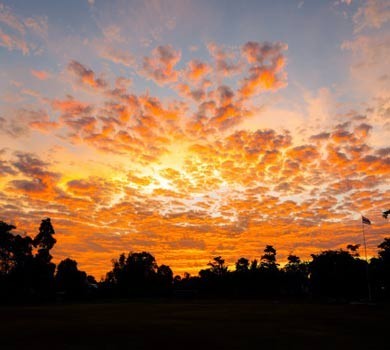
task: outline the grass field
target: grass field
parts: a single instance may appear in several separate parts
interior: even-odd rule
[[[258,301],[182,301],[143,300],[128,302],[31,306],[0,306],[0,348],[5,350],[12,349],[47,349],[60,350],[103,349],[107,350],[142,349],[282,349],[390,349],[390,306],[296,304],[278,303]]]

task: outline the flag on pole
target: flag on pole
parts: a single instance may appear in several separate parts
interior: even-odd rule
[[[371,221],[367,218],[363,216],[362,217],[362,223],[364,224],[371,225]]]

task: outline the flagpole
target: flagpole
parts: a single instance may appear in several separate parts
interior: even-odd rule
[[[365,252],[366,268],[366,273],[368,292],[368,299],[370,303],[372,300],[371,288],[369,274],[369,265],[367,255],[367,251],[365,235],[364,225],[363,216],[362,219],[362,228],[364,247]]]
[[[365,259],[367,263],[368,261],[367,256],[367,252],[366,241],[365,236],[364,225],[363,218],[362,221],[362,226],[363,238],[365,253]]]

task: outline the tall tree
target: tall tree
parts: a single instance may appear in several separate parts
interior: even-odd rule
[[[284,274],[283,279],[284,285],[284,289],[287,294],[291,296],[302,296],[308,293],[308,263],[302,263],[299,257],[295,255],[291,254],[287,258],[288,262],[283,269]]]
[[[276,258],[277,253],[275,248],[271,245],[265,245],[264,253],[261,257],[260,270],[259,276],[260,280],[259,286],[261,286],[260,293],[268,296],[272,296],[277,295],[280,291],[280,286],[281,282],[280,279],[280,275]]]
[[[264,248],[264,253],[261,258],[261,268],[263,269],[276,270],[278,265],[276,262],[276,249],[271,245],[266,245],[265,250]]]
[[[48,219],[43,219],[39,228],[39,231],[33,241],[33,245],[38,249],[38,257],[43,260],[49,263],[53,257],[50,255],[50,251],[56,243],[56,239],[53,236],[55,233],[53,226],[52,226],[50,218],[46,218]]]
[[[213,258],[213,261],[208,263],[208,266],[210,266],[210,272],[217,276],[223,276],[227,273],[228,269],[228,268],[225,264],[225,260],[220,256],[218,256]]]
[[[54,295],[54,280],[55,264],[51,262],[52,258],[50,252],[57,240],[53,236],[55,232],[51,222],[50,217],[42,220],[38,233],[34,239],[33,242],[34,247],[38,250],[34,259],[34,287],[37,294],[43,298],[48,298]]]

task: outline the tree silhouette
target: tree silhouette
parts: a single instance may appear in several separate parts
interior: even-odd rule
[[[34,239],[33,244],[38,250],[34,258],[33,275],[33,285],[35,292],[43,298],[51,298],[54,294],[54,278],[55,264],[51,262],[52,258],[50,252],[57,240],[53,236],[55,232],[51,222],[50,217],[42,220],[38,233]]]
[[[249,295],[253,293],[253,287],[251,282],[252,278],[252,272],[250,269],[250,263],[248,259],[243,256],[236,261],[235,265],[236,269],[233,273],[233,281],[232,279],[233,286],[231,286],[235,293],[239,295]]]
[[[4,296],[15,298],[25,294],[29,292],[31,284],[32,246],[32,241],[30,237],[23,237],[19,235],[13,235],[11,231],[17,228],[0,220],[0,294]]]
[[[258,261],[259,260],[255,259],[251,261],[250,267],[250,271],[254,272],[255,271],[257,270],[259,266]]]
[[[287,258],[288,262],[285,267],[286,271],[297,271],[299,268],[300,263],[301,265],[301,261],[299,257],[295,255],[290,254]]]
[[[261,287],[260,290],[261,294],[263,294],[267,296],[278,295],[280,291],[280,285],[281,281],[277,263],[276,258],[277,253],[275,248],[271,245],[266,245],[264,250],[264,254],[261,256],[261,260],[259,278],[260,279],[259,283]]]
[[[39,232],[36,236],[33,241],[33,245],[38,249],[38,257],[45,261],[50,262],[52,258],[49,253],[52,248],[56,242],[56,240],[53,236],[55,233],[53,226],[52,226],[50,218],[42,220],[39,230]]]
[[[366,269],[366,262],[359,259],[355,259],[349,252],[342,250],[328,250],[316,255],[312,254],[313,259],[309,266],[311,287],[315,296],[324,297],[343,300],[353,298],[366,296],[367,285],[365,271]]]
[[[243,257],[239,259],[238,259],[235,265],[236,267],[236,272],[239,273],[248,273],[249,271],[249,260]]]
[[[227,273],[228,269],[228,268],[225,264],[225,260],[220,256],[216,256],[218,257],[214,257],[212,261],[208,263],[208,266],[210,266],[210,272],[215,275],[218,276],[223,276]]]
[[[384,238],[384,241],[378,245],[379,250],[378,253],[379,256],[384,262],[389,263],[390,263],[390,238]]]
[[[235,271],[229,271],[224,259],[220,256],[216,256],[207,264],[207,268],[199,271],[199,275],[193,277],[187,273],[182,277],[173,275],[172,269],[166,265],[158,265],[153,255],[147,252],[132,252],[120,255],[118,259],[114,259],[112,267],[102,282],[97,283],[95,278],[78,269],[76,261],[69,258],[62,260],[59,264],[54,278],[55,267],[50,252],[56,242],[54,237],[55,231],[49,218],[42,220],[38,233],[35,238],[13,234],[16,227],[0,220],[0,291],[1,301],[14,300],[45,300],[54,297],[54,291],[69,298],[80,297],[90,297],[98,292],[102,296],[141,296],[172,295],[176,291],[180,295],[193,296],[198,294],[220,296],[280,297],[284,296],[301,298],[310,295],[321,298],[340,300],[355,300],[367,297],[367,281],[366,272],[368,267],[373,294],[377,300],[390,300],[390,238],[386,238],[378,246],[378,256],[371,259],[369,264],[365,261],[360,259],[358,254],[359,244],[348,244],[346,250],[327,250],[317,254],[312,254],[312,261],[303,263],[297,255],[290,254],[284,267],[280,269],[276,259],[277,251],[272,245],[266,245],[259,264],[257,259],[250,261],[243,256],[235,262]]]
[[[166,295],[171,293],[172,292],[173,282],[173,274],[172,270],[169,266],[165,265],[162,265],[158,267],[157,272],[157,277],[156,275],[158,292],[160,294],[164,294]]]
[[[114,290],[114,292],[123,296],[155,294],[158,289],[158,266],[154,257],[154,256],[147,252],[143,252],[139,253],[129,253],[127,257],[123,254],[121,254],[118,260],[113,260],[113,269],[106,276],[105,282],[108,287]],[[174,273],[170,274],[167,268],[162,268],[160,271],[161,280],[167,281],[168,276],[171,280]]]
[[[278,263],[277,265],[276,260],[276,249],[271,245],[266,245],[265,250],[264,248],[264,253],[261,258],[261,269],[277,270]]]
[[[19,235],[14,235],[10,232],[16,228],[14,225],[10,225],[0,220],[0,274],[9,274],[14,270],[21,267],[26,263],[26,259],[31,257],[32,251],[32,241],[30,237],[22,237]]]
[[[348,244],[346,248],[347,248],[347,249],[353,257],[359,257],[359,253],[358,251],[360,247],[360,244]]]
[[[299,257],[295,255],[291,254],[287,258],[288,262],[285,266],[283,270],[284,274],[284,287],[285,291],[288,295],[296,297],[299,296],[304,296],[308,291],[308,267],[307,263],[302,263]]]
[[[173,280],[173,273],[170,267],[166,265],[162,265],[158,267],[157,271],[157,275],[159,278],[159,279],[165,283],[171,284]]]
[[[390,238],[385,238],[383,242],[378,245],[379,250],[378,253],[378,258],[371,259],[370,270],[370,274],[372,281],[374,291],[374,295],[381,299],[390,299]]]
[[[16,228],[14,225],[10,225],[0,220],[0,273],[3,275],[7,275],[12,269],[14,265],[13,256],[12,258],[14,248],[13,245],[13,237],[14,237],[11,233],[12,230]]]
[[[84,295],[87,291],[88,282],[87,278],[87,274],[83,271],[79,271],[77,266],[77,262],[69,258],[63,260],[58,264],[57,271],[55,278],[56,286],[57,291],[64,293],[68,297],[75,297]]]
[[[209,268],[200,270],[199,272],[200,282],[199,284],[201,288],[203,293],[208,293],[222,295],[228,290],[227,285],[228,272],[228,268],[225,264],[225,260],[221,256],[213,257],[213,260],[208,263]]]

